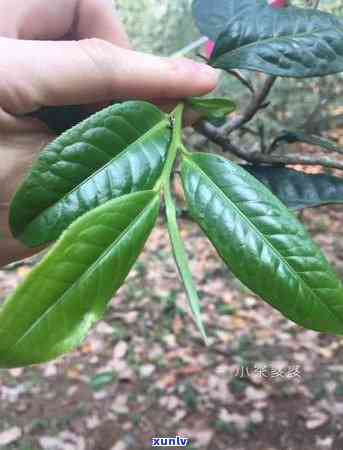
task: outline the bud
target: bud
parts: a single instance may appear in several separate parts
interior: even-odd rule
[[[209,59],[211,56],[215,45],[213,41],[209,40],[208,40],[204,46],[204,52],[205,56]]]
[[[276,8],[283,8],[287,6],[287,0],[268,0],[268,4],[273,7]]]

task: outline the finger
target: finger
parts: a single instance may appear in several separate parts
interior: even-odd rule
[[[97,38],[102,39],[124,48],[130,48],[129,39],[125,30],[113,5],[112,0],[84,0],[80,2],[78,14],[78,19],[75,32],[75,39]]]
[[[104,39],[123,47],[129,47],[129,40],[115,10],[112,0],[60,0],[56,1],[34,0],[11,0],[11,8],[8,7],[8,0],[0,0],[0,9],[7,13],[0,15],[0,36],[31,40],[56,40],[64,38],[74,39],[95,38]]]
[[[162,58],[136,52],[115,46],[105,41],[96,39],[68,42],[42,42],[0,39],[0,52],[3,56],[0,65],[2,73],[0,80],[0,102],[7,111],[15,114],[31,112],[42,106],[55,106],[71,104],[83,104],[121,99],[172,99],[205,94],[214,89],[218,80],[217,71],[208,66],[185,59],[174,59]],[[13,73],[18,74],[14,78]]]
[[[3,236],[1,240],[0,268],[12,263],[20,261],[28,257],[32,256],[37,253],[44,249],[42,247],[38,248],[32,249],[26,247],[18,241],[11,236]],[[5,214],[2,209],[0,204],[0,215]],[[1,228],[1,222],[0,224],[0,230]]]
[[[9,8],[9,0],[0,0],[0,10],[7,13],[0,16],[0,28],[2,36],[23,39],[59,39],[70,31],[74,23],[74,19],[77,8],[78,0],[64,0],[52,1],[30,0],[23,1],[21,0],[12,0]]]
[[[0,127],[1,131],[0,152],[0,159],[6,162],[0,166],[0,177],[2,189],[0,191],[0,266],[21,259],[39,251],[39,249],[28,249],[18,241],[13,238],[8,221],[10,202],[18,186],[22,181],[28,169],[32,164],[40,150],[46,146],[55,136],[45,128],[40,125],[38,121],[7,116],[0,108]]]

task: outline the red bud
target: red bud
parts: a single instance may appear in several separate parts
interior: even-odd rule
[[[285,0],[268,0],[268,4],[273,7],[276,8],[285,8],[283,7],[287,6],[287,1]]]
[[[204,52],[205,56],[209,59],[211,56],[215,45],[213,41],[209,40],[208,40],[204,46]]]

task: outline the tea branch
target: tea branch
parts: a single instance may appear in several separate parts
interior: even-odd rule
[[[244,112],[230,121],[225,128],[225,134],[228,135],[234,131],[239,129],[246,124],[251,121],[258,112],[260,110],[266,107],[266,100],[270,92],[276,81],[277,77],[273,76],[268,76],[265,81],[262,87],[259,91],[254,93],[251,101]]]
[[[224,152],[229,152],[238,157],[248,162],[258,164],[294,165],[299,164],[312,166],[317,165],[328,168],[335,168],[343,171],[343,161],[327,156],[316,156],[306,155],[290,152],[285,152],[281,154],[272,153],[269,151],[265,151],[248,150],[233,143],[229,136],[233,131],[242,130],[256,133],[245,125],[251,121],[260,110],[268,106],[267,99],[277,79],[275,76],[268,76],[259,91],[254,93],[250,102],[244,112],[236,117],[220,128],[214,126],[208,122],[203,121],[197,123],[196,130],[204,136],[221,147]]]
[[[292,165],[300,164],[312,166],[315,165],[319,165],[323,167],[332,168],[343,170],[343,161],[326,156],[314,156],[299,154],[291,152],[287,152],[280,154],[272,154],[262,153],[258,151],[250,151],[242,147],[239,147],[233,143],[226,134],[226,133],[207,122],[199,122],[196,127],[197,131],[210,140],[222,148],[224,152],[229,152],[238,157],[250,163],[263,164]]]

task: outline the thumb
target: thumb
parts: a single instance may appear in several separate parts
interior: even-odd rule
[[[15,114],[32,112],[42,106],[55,106],[71,104],[83,104],[132,98],[141,99],[173,99],[206,94],[215,88],[218,78],[217,71],[206,65],[186,59],[174,59],[162,58],[118,47],[104,40],[94,39],[60,42],[15,40],[0,38],[0,53],[5,56],[1,64],[5,77],[0,79],[0,101],[3,108]]]

